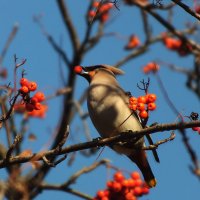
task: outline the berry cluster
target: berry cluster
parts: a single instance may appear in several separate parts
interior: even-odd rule
[[[189,54],[191,52],[192,48],[189,44],[186,43],[179,39],[174,39],[176,38],[169,37],[165,34],[163,34],[163,42],[168,49],[175,51],[181,56],[185,56]]]
[[[140,45],[140,41],[138,37],[134,35],[131,35],[129,39],[129,40],[128,44],[124,47],[127,51],[128,50],[138,47]]]
[[[100,22],[104,23],[105,22],[109,19],[109,12],[112,7],[113,7],[113,3],[109,2],[99,3],[101,2],[95,1],[94,0],[92,7],[92,8],[88,13],[88,17],[93,19],[94,18],[100,20]]]
[[[137,197],[148,194],[149,193],[149,189],[145,182],[140,178],[140,174],[137,172],[135,172],[131,173],[130,178],[126,179],[123,174],[122,172],[118,171],[114,174],[112,181],[108,181],[107,184],[107,188],[104,190],[99,190],[93,200],[137,200]]]
[[[43,92],[36,92],[31,98],[30,93],[36,91],[37,89],[37,83],[29,80],[25,78],[21,78],[20,81],[21,89],[20,87],[19,92],[22,98],[22,101],[19,102],[14,105],[14,107],[15,111],[19,112],[23,113],[21,112],[27,111],[28,113],[28,115],[38,117],[44,117],[44,115],[47,109],[47,106],[42,104],[42,103],[45,99],[45,96]]]
[[[151,62],[149,63],[143,67],[143,72],[146,74],[150,74],[148,73],[152,72],[154,73],[158,71],[160,67],[157,63],[153,62]]]
[[[156,98],[157,98],[155,94],[147,94],[144,96],[139,96],[138,98],[134,97],[133,96],[129,98],[129,108],[132,110],[137,111],[135,110],[139,111],[139,116],[144,119],[148,117],[148,111],[152,111],[156,109],[156,102],[155,104]]]

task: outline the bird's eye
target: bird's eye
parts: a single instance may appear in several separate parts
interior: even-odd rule
[[[83,68],[80,66],[75,66],[74,68],[74,72],[78,74],[80,74],[82,72]]]

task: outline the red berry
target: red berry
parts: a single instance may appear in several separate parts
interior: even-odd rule
[[[32,97],[30,100],[30,101],[32,104],[36,104],[38,101],[39,100],[35,97]]]
[[[128,183],[128,187],[130,188],[134,188],[135,186],[135,180],[132,179],[132,178],[128,178],[130,179],[127,179]]]
[[[130,97],[129,100],[129,104],[137,104],[137,98],[135,97]]]
[[[107,187],[110,188],[112,188],[113,184],[113,182],[112,181],[108,181],[107,183]]]
[[[135,171],[131,173],[131,178],[134,179],[140,179],[140,173],[136,171]]]
[[[139,103],[137,104],[137,108],[140,112],[141,111],[145,110],[145,104],[143,103]]]
[[[156,95],[154,94],[148,94],[146,95],[147,99],[147,102],[150,103],[157,101],[156,100]]]
[[[143,195],[144,194],[148,194],[149,192],[149,188],[147,187],[143,187],[142,190]]]
[[[43,92],[36,92],[34,96],[32,97],[37,98],[38,102],[41,102],[45,100],[45,96]]]
[[[42,106],[42,104],[38,102],[34,104],[34,109],[37,110],[41,110]]]
[[[137,105],[135,104],[130,104],[129,107],[130,109],[136,111],[137,109]]]
[[[139,96],[137,99],[138,103],[144,103],[144,105],[147,101],[146,96]]]
[[[88,13],[88,17],[93,18],[96,14],[96,12],[92,10],[91,9]],[[77,72],[76,71],[76,73],[77,73]]]
[[[125,199],[128,200],[136,200],[136,198],[132,192],[129,192],[125,194]]]
[[[107,21],[109,18],[109,13],[103,13],[105,14],[101,15],[101,19],[100,17],[101,22],[103,22],[103,23]]]
[[[140,186],[144,183],[143,182],[140,178],[138,179],[136,179],[135,182],[135,186]]]
[[[148,112],[145,110],[139,112],[139,116],[144,119],[148,117]]]
[[[20,92],[25,94],[29,92],[29,88],[27,86],[23,86],[20,88]]]
[[[134,195],[136,196],[140,196],[141,195],[143,191],[141,187],[137,186],[138,187],[135,187],[133,191],[134,191]]]
[[[20,81],[20,85],[23,86],[28,86],[29,81],[27,81],[29,80],[25,78],[21,78]]]
[[[193,132],[194,131],[198,131],[200,128],[200,127],[192,127]]]
[[[34,110],[34,105],[30,103],[26,103],[25,107],[28,112],[30,112]]]
[[[80,66],[75,66],[74,68],[74,72],[78,74],[80,74],[82,71],[82,67]]]
[[[93,2],[93,5],[92,6],[96,8],[97,7],[98,7],[100,3],[97,1]]]
[[[97,193],[97,197],[101,198],[105,196],[104,190],[99,190]]]
[[[117,182],[113,182],[113,186],[112,187],[113,191],[117,192],[121,191],[122,187],[121,183]]]
[[[114,176],[114,180],[117,182],[122,182],[124,180],[124,176],[123,176],[122,172],[119,171],[115,173]]]
[[[148,110],[151,110],[152,111],[156,109],[156,104],[154,103],[148,103]]]
[[[30,91],[35,91],[37,88],[37,83],[35,82],[29,82],[28,87]]]
[[[126,188],[129,186],[129,181],[126,179],[125,178],[122,182],[122,186]]]

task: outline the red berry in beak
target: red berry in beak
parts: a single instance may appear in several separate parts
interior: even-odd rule
[[[80,74],[82,71],[82,67],[80,66],[75,66],[74,68],[74,72],[78,74]]]

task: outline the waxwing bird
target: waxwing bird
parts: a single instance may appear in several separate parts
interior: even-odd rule
[[[116,79],[115,75],[123,74],[123,71],[114,67],[107,65],[97,65],[88,67],[76,66],[74,69],[75,72],[81,76],[87,79],[89,83],[87,98],[87,102],[89,114],[92,121],[95,127],[101,136],[102,137],[109,137],[117,135],[127,131],[134,131],[141,130],[142,126],[136,113],[129,109],[129,97],[126,93],[120,86]],[[126,142],[119,142],[109,147],[121,154],[124,154],[138,166],[141,171],[146,182],[149,187],[155,187],[156,183],[156,180],[150,167],[145,151],[141,149],[144,145],[144,137]]]

